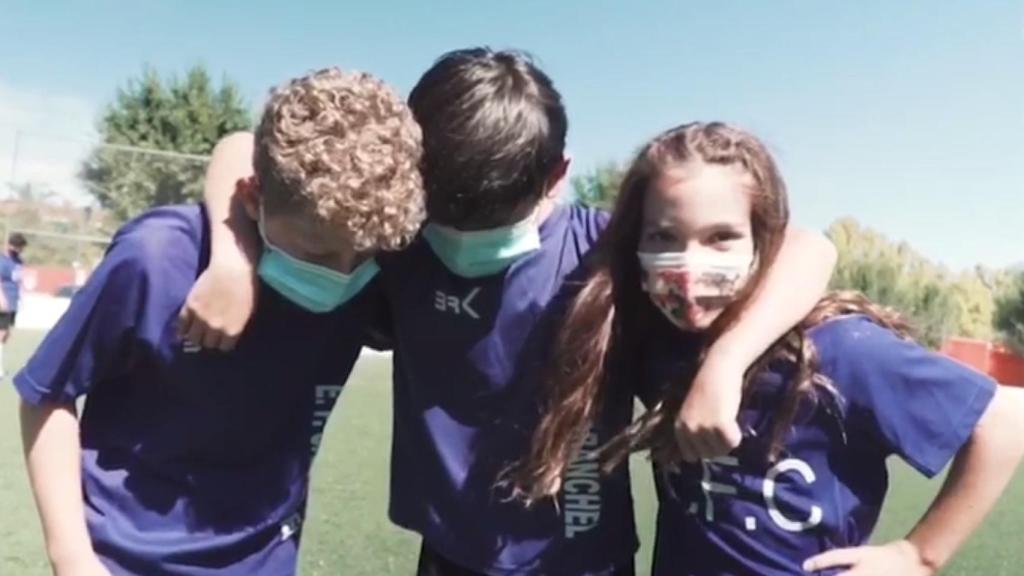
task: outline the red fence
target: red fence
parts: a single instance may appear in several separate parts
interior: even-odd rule
[[[973,367],[978,370],[987,374],[1003,385],[1024,386],[1024,358],[1009,349],[984,341],[956,338],[947,341],[942,348],[943,353]]]

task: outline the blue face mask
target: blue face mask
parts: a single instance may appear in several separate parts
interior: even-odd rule
[[[258,267],[258,275],[269,286],[286,298],[301,307],[315,313],[324,313],[334,310],[357,295],[378,272],[379,268],[373,259],[365,261],[349,274],[344,274],[326,267],[299,260],[288,254],[268,241],[264,230],[261,213],[260,232],[265,246]]]
[[[525,220],[505,227],[475,231],[463,231],[431,223],[424,227],[423,236],[434,252],[450,271],[467,278],[476,278],[495,274],[505,269],[522,257],[540,249],[541,245],[539,230],[535,220],[535,215],[531,216]]]

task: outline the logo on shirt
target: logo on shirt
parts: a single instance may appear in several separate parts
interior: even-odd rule
[[[463,315],[468,316],[473,319],[480,319],[479,315],[472,306],[473,301],[480,291],[480,287],[475,287],[464,297],[447,294],[439,290],[435,291],[434,306],[436,310],[457,315]]]
[[[312,428],[312,433],[310,439],[310,451],[311,459],[315,457],[318,451],[328,419],[335,404],[343,389],[341,385],[319,385],[315,387],[314,396],[314,410],[311,424]]]
[[[601,509],[600,476],[599,464],[595,450],[599,445],[598,435],[592,430],[586,438],[579,453],[569,466],[563,478],[563,503],[565,523],[565,537],[571,539],[596,527],[599,522]]]
[[[777,463],[765,474],[761,486],[761,495],[770,520],[779,528],[786,532],[797,533],[809,531],[820,525],[823,519],[823,509],[816,504],[811,504],[804,518],[790,516],[783,512],[778,501],[778,488],[780,477],[784,475],[790,476],[792,481],[799,480],[808,485],[814,484],[817,479],[815,472],[807,462],[796,458],[788,458]],[[734,457],[722,457],[702,461],[702,474],[700,485],[703,496],[704,519],[708,522],[716,522],[716,516],[714,495],[735,497],[738,493],[737,486],[714,480],[714,476],[726,477],[730,475],[719,473],[725,468],[736,468],[740,466],[738,459]],[[744,527],[749,532],[757,530],[757,518],[751,516],[744,518]],[[701,506],[699,502],[693,502],[688,509],[688,514],[698,514]]]
[[[182,340],[182,351],[187,354],[191,354],[198,353],[202,351],[202,346],[193,342],[186,338]]]

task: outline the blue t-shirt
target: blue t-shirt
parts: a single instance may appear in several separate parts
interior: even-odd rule
[[[834,319],[810,331],[820,359],[820,371],[832,384],[836,394],[824,393],[816,404],[805,401],[784,443],[784,451],[774,463],[767,459],[772,414],[779,408],[785,387],[794,370],[791,365],[775,365],[755,379],[751,401],[740,413],[740,422],[747,433],[741,446],[729,456],[683,467],[678,474],[656,473],[660,503],[653,574],[657,576],[800,575],[803,561],[826,550],[865,545],[873,531],[888,488],[887,457],[897,455],[929,478],[939,473],[967,441],[994,394],[996,383],[967,367],[906,340],[860,315]],[[685,370],[685,361],[663,346],[647,375],[662,384],[673,370]]]
[[[21,275],[23,263],[20,257],[17,253],[8,252],[0,255],[0,286],[7,301],[9,312],[17,312],[19,303]]]
[[[394,415],[390,515],[395,524],[422,534],[427,544],[448,559],[471,570],[493,574],[597,574],[631,560],[637,546],[628,475],[624,469],[600,480],[595,461],[583,459],[570,468],[558,503],[544,502],[529,510],[517,501],[507,501],[508,492],[494,487],[505,467],[526,455],[543,399],[540,377],[551,351],[551,338],[565,303],[586,272],[582,262],[607,222],[606,214],[578,206],[560,206],[541,224],[541,248],[494,276],[470,279],[451,273],[421,238],[404,252],[380,260],[385,289],[392,308],[394,335]],[[630,421],[632,405],[630,400],[609,403],[609,412],[587,441],[589,448],[605,441]]]
[[[121,228],[102,263],[72,301],[71,306],[14,382],[27,403],[68,402],[87,394],[80,421],[86,518],[96,552],[115,574],[247,575],[256,574],[293,574],[308,485],[308,471],[326,420],[360,351],[365,293],[337,311],[320,315],[303,310],[264,285],[257,310],[234,352],[205,351],[176,337],[175,320],[187,294],[208,259],[208,231],[204,213],[198,205],[153,209]]]

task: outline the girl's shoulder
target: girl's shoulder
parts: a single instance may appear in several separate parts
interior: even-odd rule
[[[929,350],[911,339],[907,338],[880,324],[863,314],[850,314],[833,318],[809,330],[808,335],[814,345],[818,359],[819,369],[825,376],[832,376],[834,372],[841,372],[851,369],[860,369],[869,368],[873,364],[880,368],[890,366],[889,362],[904,363],[909,356],[929,355]]]
[[[901,339],[897,334],[877,323],[865,314],[847,314],[837,316],[809,329],[808,333],[816,345],[823,346],[829,346],[835,344],[846,344],[871,345],[877,341],[892,338]]]

